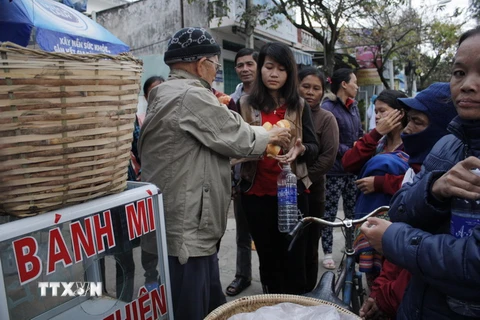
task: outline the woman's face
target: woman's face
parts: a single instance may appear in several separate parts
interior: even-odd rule
[[[464,41],[459,47],[457,51],[452,69],[452,73],[450,81],[451,94],[459,116],[464,119],[480,119],[480,35],[474,35]]]
[[[344,86],[343,87],[348,97],[353,98],[355,98],[357,94],[358,88],[357,82],[357,78],[353,72],[350,76],[350,80],[347,84],[347,82],[344,82]]]
[[[288,75],[285,67],[279,64],[268,56],[265,59],[265,60],[261,69],[262,81],[267,88],[271,91],[276,91],[283,87],[286,82]]]
[[[376,100],[375,105],[375,121],[377,125],[378,123],[378,121],[383,118],[387,116],[390,112],[394,110],[394,109],[384,102],[379,100]]]
[[[307,103],[312,107],[319,105],[324,92],[323,88],[322,83],[318,77],[314,75],[307,75],[300,83],[299,92],[300,96],[304,98]]]

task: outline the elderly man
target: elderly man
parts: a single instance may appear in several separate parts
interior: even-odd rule
[[[164,204],[167,245],[174,316],[176,320],[189,320],[202,319],[212,310],[226,301],[220,283],[216,244],[225,232],[231,188],[230,157],[237,158],[245,157],[258,158],[262,156],[268,143],[286,146],[290,138],[289,130],[275,128],[267,132],[264,128],[249,126],[237,113],[229,111],[212,93],[211,86],[219,66],[220,47],[213,38],[204,28],[183,28],[175,33],[169,42],[163,59],[171,69],[171,74],[166,82],[152,90],[149,96],[149,110],[142,128],[139,146],[142,164],[142,181],[152,182],[162,190]],[[156,252],[155,241],[150,241],[150,251]]]

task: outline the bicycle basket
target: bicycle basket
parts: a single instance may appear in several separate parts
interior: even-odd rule
[[[253,312],[262,307],[266,306],[270,306],[285,302],[290,302],[305,306],[331,305],[335,307],[339,313],[350,316],[351,318],[360,319],[357,315],[347,310],[332,303],[326,301],[302,296],[283,294],[265,294],[261,295],[256,295],[243,297],[229,302],[212,311],[204,320],[225,320],[235,315],[240,313]]]

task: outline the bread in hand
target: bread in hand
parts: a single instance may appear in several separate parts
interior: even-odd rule
[[[290,129],[291,127],[290,122],[288,120],[284,119],[280,120],[275,124],[279,127],[286,128]]]
[[[220,103],[224,104],[228,106],[231,100],[231,97],[228,95],[224,94],[222,95],[217,98],[220,102]]]
[[[273,144],[267,144],[266,150],[267,154],[267,157],[274,157],[278,155],[280,153],[281,147]],[[279,121],[275,124],[279,127],[286,128],[291,128],[290,123],[288,120],[283,119]],[[262,125],[268,132],[272,127],[273,129],[273,126],[270,122],[266,122]]]

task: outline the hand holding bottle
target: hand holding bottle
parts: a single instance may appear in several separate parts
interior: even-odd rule
[[[431,191],[435,197],[441,200],[445,200],[454,197],[475,200],[480,198],[480,177],[474,174],[471,170],[476,168],[480,168],[480,159],[472,156],[464,160],[459,162],[447,172],[434,182]]]

